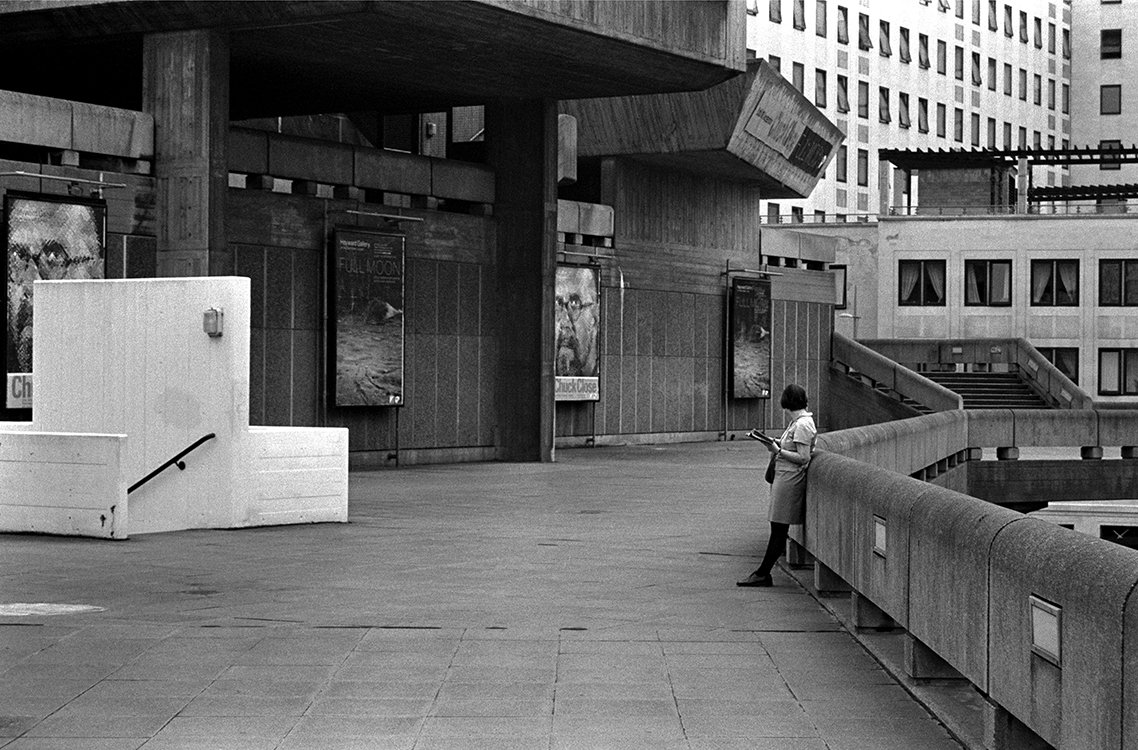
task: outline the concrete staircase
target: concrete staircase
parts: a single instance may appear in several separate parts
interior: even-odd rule
[[[1016,372],[922,372],[925,377],[959,394],[963,399],[965,409],[1006,408],[1027,409],[1046,409],[1051,408]]]

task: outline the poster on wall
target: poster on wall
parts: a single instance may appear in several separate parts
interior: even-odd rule
[[[8,191],[4,198],[5,271],[7,283],[5,340],[7,384],[5,405],[9,408],[30,408],[33,340],[33,283],[38,280],[83,280],[105,278],[106,203],[102,201]]]
[[[770,280],[735,278],[731,290],[730,338],[731,396],[736,399],[769,398],[771,385],[771,311]]]
[[[330,315],[329,355],[331,403],[335,406],[398,406],[404,404],[404,236],[337,228],[334,234],[330,276],[332,308]]]
[[[599,280],[596,268],[581,266],[557,266],[555,282],[555,399],[562,401],[599,401],[599,346],[600,312]]]

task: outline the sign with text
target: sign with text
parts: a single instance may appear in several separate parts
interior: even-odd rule
[[[28,373],[8,373],[6,386],[6,409],[32,409],[32,375]]]
[[[332,307],[330,318],[330,397],[333,406],[396,406],[404,404],[404,236],[383,234],[350,229],[337,229],[334,236],[330,278]]]
[[[735,278],[731,290],[730,323],[730,338],[731,396],[738,399],[770,397],[771,377],[771,301],[769,280]]]
[[[557,266],[555,282],[555,400],[599,400],[599,347],[600,311],[599,281],[596,268],[583,266]]]

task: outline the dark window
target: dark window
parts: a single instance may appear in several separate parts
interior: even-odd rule
[[[1056,83],[1054,79],[1048,79],[1048,92],[1047,99],[1048,97],[1047,105],[1050,110],[1055,110],[1056,106]]]
[[[1042,79],[1040,75],[1036,74],[1033,77],[1033,103],[1036,105],[1042,105]]]
[[[1138,349],[1107,348],[1099,350],[1099,379],[1098,394],[1103,395],[1138,395]]]
[[[868,15],[864,14],[859,14],[859,40],[858,45],[860,50],[868,50],[872,49],[872,43],[870,37],[870,28]]]
[[[1008,122],[1004,122],[1002,127],[1003,133],[1003,149],[1012,149],[1012,125]]]
[[[965,296],[964,305],[969,306],[1011,306],[1011,276],[1012,264],[1010,260],[966,260],[965,265]]]
[[[928,107],[928,100],[920,97],[918,100],[918,130],[922,133],[929,133]]]
[[[821,69],[816,69],[815,94],[815,105],[822,108],[826,107],[827,97],[827,82],[826,71]]]
[[[929,40],[927,34],[918,34],[918,59],[919,65],[922,69],[926,69],[930,68],[929,48]]]
[[[908,93],[898,92],[898,114],[899,126],[906,129],[910,128],[911,124],[909,112],[909,97]]]
[[[1100,86],[1100,114],[1106,115],[1121,114],[1121,86],[1117,84]]]
[[[963,142],[964,138],[964,114],[962,108],[954,108],[954,140],[957,142]]]
[[[964,51],[963,47],[957,46],[954,49],[954,75],[957,80],[964,80]]]
[[[981,147],[981,116],[977,113],[972,113],[970,117],[971,129],[971,145],[975,147]]]
[[[945,306],[945,288],[946,262],[942,260],[900,260],[898,272],[899,292],[899,306]]]
[[[1106,171],[1120,170],[1121,162],[1117,159],[1103,155],[1099,165],[1100,170],[1108,170]],[[1113,139],[1111,140],[1103,140],[1099,142],[1099,148],[1104,149],[1122,149],[1122,141]]]
[[[816,35],[823,38],[827,36],[827,0],[816,0]]]
[[[1019,39],[1021,43],[1027,44],[1029,42],[1028,19],[1028,14],[1024,11],[1019,11]]]
[[[1056,51],[1056,27],[1054,23],[1048,23],[1048,53],[1053,55]]]
[[[937,72],[942,75],[946,75],[947,71],[947,44],[942,40],[937,40]]]
[[[869,96],[869,84],[865,81],[858,81],[858,116],[862,118],[868,118],[869,106],[868,98]]]
[[[795,61],[792,65],[792,84],[800,93],[804,93],[804,65]]]
[[[793,223],[800,224],[804,222],[804,209],[801,207],[791,207],[791,222]]]
[[[972,24],[979,26],[982,24],[982,0],[972,0]]]
[[[884,57],[890,57],[892,53],[890,38],[890,25],[888,21],[880,21],[879,40],[879,54]]]
[[[781,23],[782,18],[781,7],[781,0],[770,0],[769,5],[769,20],[774,23]]]
[[[1069,114],[1069,104],[1070,100],[1069,93],[1069,85],[1065,83],[1061,87],[1062,99],[1062,110],[1063,114]]]
[[[835,174],[836,181],[843,183],[847,182],[848,152],[847,146],[843,145],[839,147],[836,159]]]
[[[1034,46],[1038,49],[1043,49],[1042,19],[1036,16],[1033,21],[1034,27]]]
[[[1014,36],[1013,13],[1012,7],[1009,5],[1004,5],[1004,35],[1010,39]]]
[[[768,59],[771,66],[775,71],[781,73],[781,58],[774,55],[770,55]]]
[[[1019,84],[1019,99],[1025,101],[1027,100],[1027,90],[1028,86],[1027,71],[1021,67],[1018,72]]]
[[[884,87],[879,87],[879,121],[882,123],[890,123],[891,119],[889,101],[890,92],[888,88]]]
[[[1022,150],[1027,148],[1027,131],[1026,127],[1019,127],[1018,130],[1018,148]]]
[[[947,134],[946,126],[947,120],[947,112],[946,105],[937,102],[936,109],[936,134],[938,137],[945,138]]]
[[[1071,44],[1070,29],[1062,29],[1062,54],[1063,58],[1069,60],[1071,57]]]
[[[1100,53],[1101,59],[1120,59],[1122,55],[1122,29],[1105,29],[1101,31],[1101,40]]]
[[[805,0],[793,0],[793,27],[798,30],[805,30],[806,26],[805,21]]]
[[[901,63],[908,64],[911,62],[910,46],[910,37],[909,30],[903,27],[899,27],[899,59]]]
[[[1031,265],[1031,306],[1078,306],[1079,261],[1075,260],[1032,260]]]
[[[1079,349],[1072,347],[1038,347],[1038,351],[1062,373],[1074,383],[1078,385],[1079,355]]]
[[[828,270],[834,273],[835,281],[835,309],[846,309],[848,300],[847,295],[847,266],[844,264],[830,264]]]
[[[837,38],[839,43],[844,44],[849,44],[848,23],[848,10],[844,7],[838,5],[837,12]]]
[[[993,58],[988,58],[988,77],[987,86],[990,91],[995,91],[997,87],[998,71],[997,61]]]
[[[1099,306],[1119,306],[1134,307],[1138,306],[1138,260],[1100,260],[1099,289]]]
[[[1013,85],[1012,66],[1006,62],[1003,67],[1004,69],[1004,88],[1003,93],[1007,96],[1012,96],[1013,92]]]
[[[988,24],[989,30],[998,31],[998,5],[997,0],[989,0]]]
[[[864,149],[858,149],[857,154],[857,184],[860,186],[868,186],[868,151]]]
[[[839,74],[837,77],[837,109],[839,113],[848,113],[850,109],[848,98],[848,81],[847,77]]]
[[[975,86],[982,86],[981,56],[977,51],[972,54],[972,84]]]
[[[997,124],[995,118],[987,118],[987,140],[986,147],[993,149],[997,148]]]

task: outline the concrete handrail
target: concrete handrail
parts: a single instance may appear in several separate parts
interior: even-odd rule
[[[963,409],[963,399],[952,391],[866,346],[835,331],[832,335],[831,358],[885,386],[896,393],[922,404],[933,411],[942,411]]]
[[[1014,340],[1016,356],[1016,360],[1020,373],[1040,391],[1049,402],[1063,409],[1090,409],[1094,407],[1093,399],[1045,357],[1026,339],[1018,338]]]

